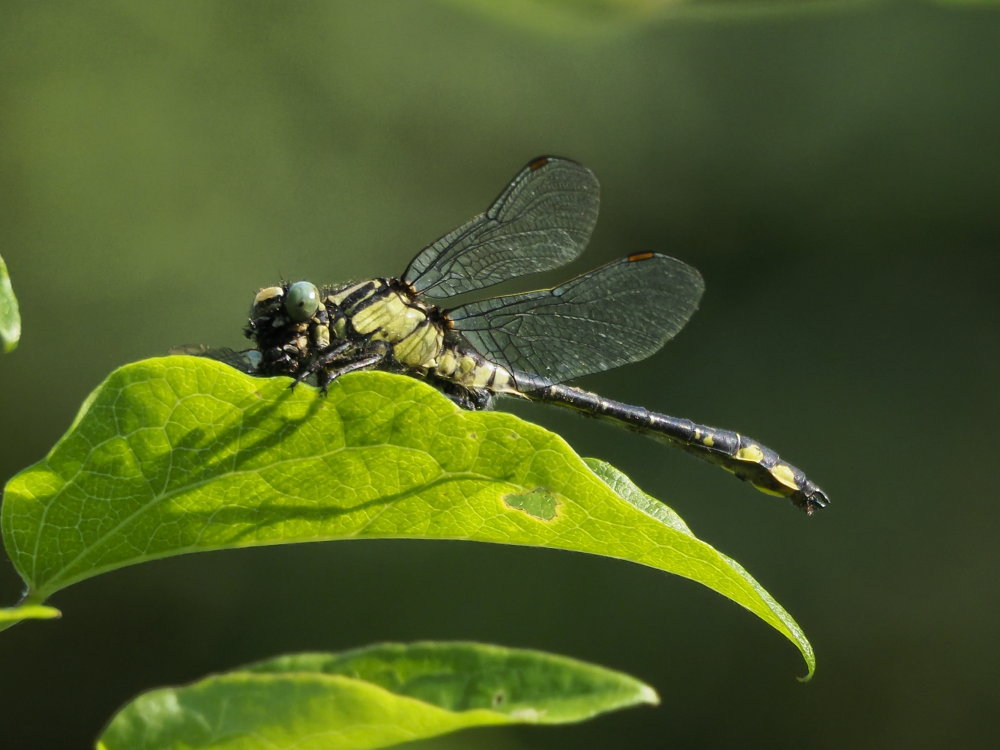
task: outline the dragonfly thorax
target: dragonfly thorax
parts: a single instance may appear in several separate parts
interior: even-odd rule
[[[320,290],[307,281],[264,288],[255,297],[246,334],[255,344],[262,357],[259,374],[299,376],[332,350],[337,352],[329,363],[345,361],[377,348],[391,355],[391,359],[403,369],[435,367],[443,344],[445,329],[442,316],[433,306],[417,301],[402,283],[391,279],[375,279]]]
[[[486,404],[493,393],[516,393],[511,372],[479,354],[452,330],[448,316],[437,307],[419,299],[406,284],[396,279],[380,278],[319,290],[307,281],[264,288],[255,296],[246,333],[255,343],[262,360],[256,371],[262,375],[285,375],[303,379],[313,374],[322,382],[346,369],[363,369],[352,365],[364,361],[363,367],[399,371],[432,379],[462,403]]]

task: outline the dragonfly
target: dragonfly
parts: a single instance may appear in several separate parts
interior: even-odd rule
[[[773,450],[747,436],[621,402],[566,384],[574,379],[648,358],[680,332],[697,308],[705,288],[700,272],[680,260],[654,252],[633,253],[551,288],[493,297],[449,308],[444,301],[523,276],[555,269],[576,259],[588,243],[598,215],[599,185],[593,171],[570,159],[544,155],[528,162],[484,211],[419,251],[400,277],[377,278],[321,288],[308,280],[265,287],[255,295],[245,333],[255,346],[230,363],[256,376],[291,376],[294,384],[309,380],[325,390],[338,378],[353,371],[378,369],[425,379],[465,409],[491,409],[497,396],[511,396],[562,406],[612,421],[665,442],[719,466],[766,493],[784,497],[809,514],[830,504],[826,493]]]

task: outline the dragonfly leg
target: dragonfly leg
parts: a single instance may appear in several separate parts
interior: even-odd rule
[[[329,384],[342,375],[359,370],[384,368],[386,364],[392,357],[392,350],[386,341],[369,341],[364,349],[353,353],[345,357],[342,351],[333,357],[324,357],[322,362],[318,362],[315,369],[318,374],[318,384],[324,394],[327,390]]]
[[[299,382],[303,382],[312,375],[321,371],[325,366],[343,356],[353,345],[350,341],[342,341],[328,347],[317,354],[303,367],[299,370],[289,388],[294,388]]]

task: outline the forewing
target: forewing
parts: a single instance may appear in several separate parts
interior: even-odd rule
[[[653,354],[680,331],[697,308],[705,286],[698,271],[679,260],[659,254],[641,253],[623,258],[550,289],[494,298],[465,305],[448,313],[455,326],[480,354],[513,370],[542,376],[558,383],[641,360]]]
[[[230,348],[210,348],[203,345],[188,345],[170,348],[169,355],[189,355],[210,358],[228,365],[250,375],[256,375],[261,360],[260,353],[255,349],[237,351]]]
[[[419,293],[432,298],[443,298],[490,286],[509,279],[558,267],[576,258],[586,246],[597,219],[599,203],[599,187],[595,174],[580,164],[560,157],[539,157],[526,165],[487,210],[423,249],[410,263],[402,277]]]

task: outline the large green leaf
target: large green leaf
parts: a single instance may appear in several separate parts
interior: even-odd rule
[[[379,748],[476,726],[518,723],[553,724],[581,721],[600,713],[642,703],[658,703],[654,689],[627,675],[578,661],[534,651],[509,649],[473,643],[382,644],[340,654],[311,653],[275,658],[183,687],[154,690],[133,700],[114,717],[98,743],[99,750],[208,750],[310,750]]]
[[[2,256],[0,256],[0,347],[6,352],[14,351],[18,343],[21,331],[21,323],[17,301],[13,291],[7,269]]]
[[[116,370],[86,401],[72,427],[44,460],[15,476],[6,486],[2,516],[3,538],[15,566],[29,587],[28,602],[39,602],[67,585],[126,565],[182,553],[244,546],[363,537],[457,539],[568,549],[630,560],[696,580],[746,607],[793,641],[813,669],[812,649],[794,621],[740,566],[693,536],[676,515],[642,493],[621,474],[601,464],[593,464],[612,484],[601,479],[559,436],[506,413],[462,411],[434,389],[416,379],[379,372],[358,373],[340,378],[325,397],[309,385],[291,389],[287,378],[255,379],[208,359],[178,356],[141,361]]]

